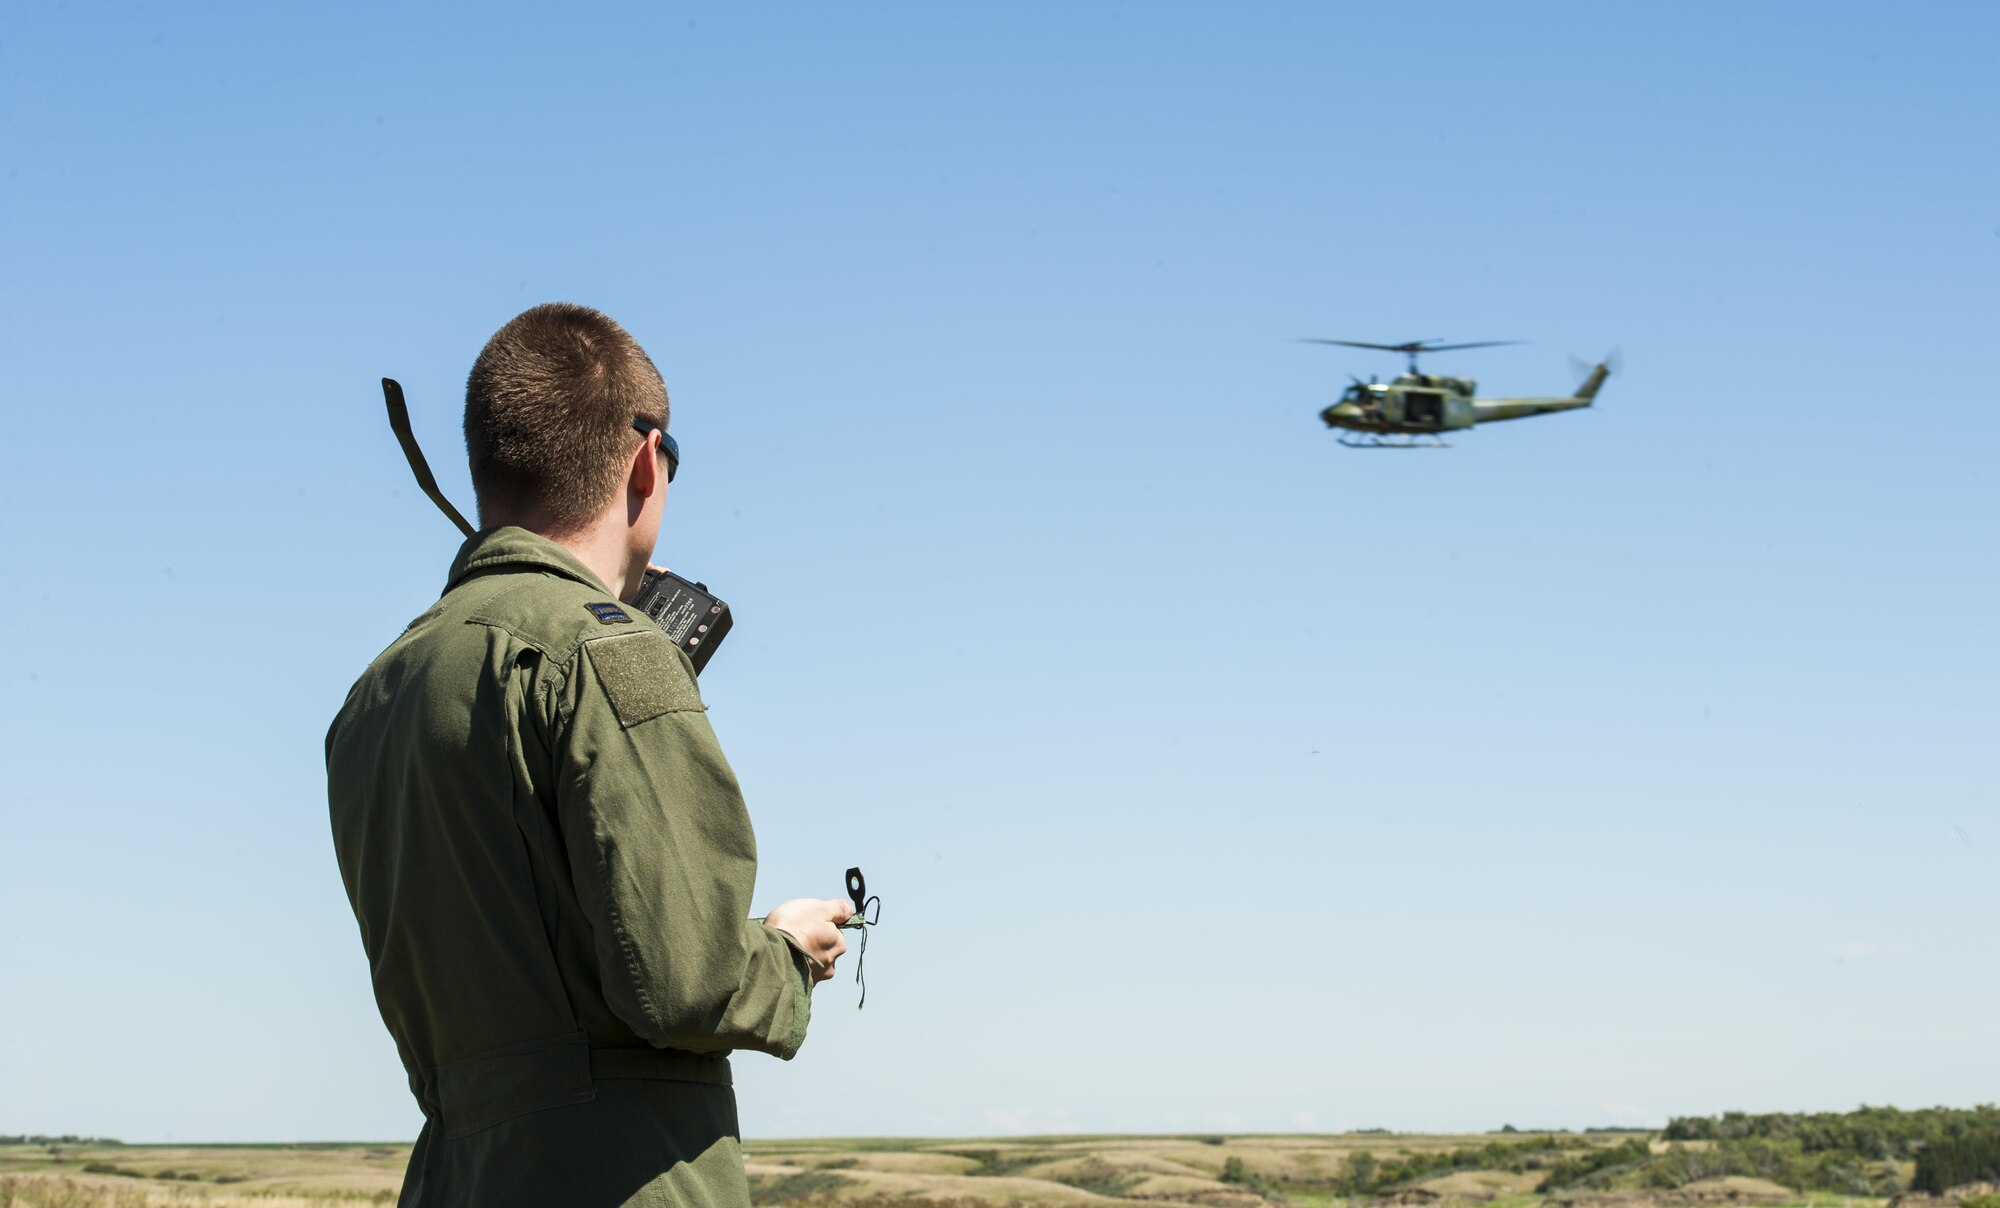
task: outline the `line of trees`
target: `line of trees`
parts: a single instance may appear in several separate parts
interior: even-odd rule
[[[1971,1183],[2000,1180],[2000,1131],[1983,1135],[1958,1137],[1934,1142],[1919,1153],[1911,1185],[1913,1190],[1936,1194]]]
[[[1935,1108],[1911,1110],[1865,1106],[1848,1113],[1757,1113],[1729,1112],[1717,1117],[1685,1117],[1672,1119],[1661,1135],[1666,1141],[1736,1141],[1754,1139],[1796,1141],[1805,1152],[1841,1151],[1884,1160],[1910,1159],[1932,1144],[2000,1132],[2000,1107],[1988,1104],[1968,1109]]]
[[[1903,1191],[1896,1162],[1916,1159],[1917,1169],[1909,1189],[1941,1190],[2000,1175],[2000,1108],[1988,1104],[1966,1109],[1940,1107],[1914,1110],[1865,1106],[1848,1113],[1726,1113],[1720,1116],[1674,1118],[1661,1135],[1668,1142],[1701,1142],[1698,1146],[1675,1146],[1646,1166],[1642,1180],[1652,1187],[1671,1188],[1699,1179],[1748,1174],[1799,1189],[1858,1195],[1888,1195]]]
[[[1619,1144],[1578,1147],[1575,1139],[1547,1135],[1382,1158],[1365,1151],[1352,1154],[1329,1189],[1347,1196],[1376,1195],[1459,1170],[1545,1171],[1538,1192],[1622,1187],[1670,1190],[1701,1180],[1730,1176],[1760,1177],[1797,1190],[1860,1196],[1889,1196],[1908,1189],[1937,1191],[1985,1180],[2000,1181],[2000,1108],[1983,1105],[1967,1109],[1935,1108],[1909,1111],[1865,1106],[1850,1113],[1727,1113],[1721,1116],[1676,1118],[1660,1136],[1670,1144],[1656,1154],[1648,1138],[1631,1137]],[[1916,1159],[1916,1177],[1905,1187],[1898,1164]]]
[[[2000,1108],[1986,1105],[1968,1109],[1933,1108],[1910,1111],[1865,1106],[1851,1113],[1740,1113],[1674,1119],[1660,1137],[1670,1143],[1656,1154],[1648,1137],[1631,1137],[1616,1145],[1578,1146],[1576,1139],[1547,1135],[1382,1158],[1365,1151],[1353,1154],[1328,1189],[1347,1196],[1378,1195],[1449,1172],[1474,1169],[1547,1172],[1536,1189],[1540,1192],[1621,1187],[1670,1190],[1701,1180],[1730,1176],[1755,1176],[1798,1190],[1857,1196],[1888,1196],[1909,1189],[1938,1191],[1984,1180],[2000,1181]],[[1898,1164],[1916,1159],[1916,1177],[1905,1187]]]
[[[1824,1191],[1847,1195],[1874,1196],[1890,1195],[1902,1190],[1895,1163],[1874,1153],[1828,1149],[1809,1152],[1797,1138],[1750,1138],[1714,1141],[1700,1147],[1674,1146],[1649,1161],[1641,1173],[1644,1186],[1670,1190],[1698,1180],[1738,1175],[1762,1178],[1802,1191]]]

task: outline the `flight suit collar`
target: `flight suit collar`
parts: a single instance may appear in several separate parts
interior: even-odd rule
[[[477,533],[464,542],[450,568],[446,588],[448,592],[475,575],[502,570],[540,570],[552,572],[601,590],[605,589],[603,582],[568,549],[545,537],[521,527],[504,526]]]

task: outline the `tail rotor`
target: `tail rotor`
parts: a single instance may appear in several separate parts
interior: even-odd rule
[[[1592,365],[1573,355],[1569,358],[1571,366],[1582,379],[1573,397],[1589,402],[1593,401],[1606,379],[1615,374],[1622,373],[1623,361],[1621,352],[1615,349],[1598,362]]]

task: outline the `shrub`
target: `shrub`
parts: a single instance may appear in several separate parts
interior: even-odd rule
[[[1347,1158],[1344,1182],[1352,1194],[1361,1194],[1373,1188],[1379,1168],[1379,1163],[1371,1152],[1364,1150],[1351,1155]]]
[[[1071,1174],[1056,1176],[1058,1181],[1091,1193],[1116,1199],[1143,1181],[1142,1177],[1118,1169],[1093,1157]]]
[[[1022,1152],[1005,1153],[992,1149],[976,1150],[951,1150],[946,1152],[970,1158],[980,1164],[966,1173],[973,1176],[992,1177],[1011,1176],[1028,1167],[1047,1160],[1051,1155],[1046,1153]]]

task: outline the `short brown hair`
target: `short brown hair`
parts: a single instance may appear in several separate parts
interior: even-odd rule
[[[483,523],[491,510],[529,512],[561,532],[578,530],[613,497],[639,436],[631,421],[642,418],[664,429],[669,421],[669,400],[661,376],[643,349],[620,325],[597,310],[567,303],[548,303],[525,311],[500,328],[483,348],[467,379],[464,429],[472,479]]]

